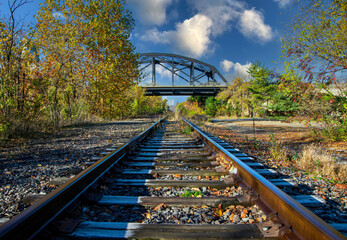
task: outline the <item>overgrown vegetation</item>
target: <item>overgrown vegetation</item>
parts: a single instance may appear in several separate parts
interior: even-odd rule
[[[18,9],[25,6],[26,0],[9,1],[10,17],[0,19],[0,137],[10,137],[15,133],[31,132],[49,127],[58,127],[63,125],[80,123],[94,116],[105,118],[120,118],[148,114],[157,114],[167,110],[166,101],[156,97],[147,98],[143,96],[143,91],[135,85],[140,76],[138,68],[138,55],[129,39],[134,26],[134,21],[131,15],[124,7],[125,0],[97,0],[93,1],[71,0],[48,0],[42,3],[36,17],[37,24],[28,28],[21,28],[15,14]]]
[[[288,152],[287,151],[284,147],[282,141],[280,141],[273,133],[269,135],[270,139],[270,143],[269,150],[272,158],[276,161],[285,161],[289,160]]]
[[[311,145],[304,148],[301,155],[297,158],[295,162],[298,167],[308,172],[309,173],[313,173],[322,175],[331,179],[339,179],[345,182],[347,174],[347,168],[342,165],[337,164],[335,159],[318,147],[314,145]]]

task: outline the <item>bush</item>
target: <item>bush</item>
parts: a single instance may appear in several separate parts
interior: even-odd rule
[[[219,112],[222,104],[222,102],[218,100],[214,97],[209,97],[206,101],[205,105],[205,109],[206,113],[207,114],[213,117],[215,117],[218,112]]]
[[[185,101],[187,102],[184,102],[180,103],[176,106],[175,111],[181,115],[188,118],[191,118],[197,115],[203,115],[204,113],[204,112],[199,106],[197,102]]]

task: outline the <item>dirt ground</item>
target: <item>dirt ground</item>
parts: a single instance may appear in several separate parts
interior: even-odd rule
[[[272,133],[278,139],[283,142],[284,145],[294,151],[301,151],[307,145],[314,144],[322,148],[332,155],[342,164],[347,164],[347,142],[334,142],[317,139],[313,136],[311,127],[319,131],[319,125],[308,127],[303,123],[295,122],[292,123],[288,122],[261,120],[254,121],[254,128],[251,119],[241,120],[217,120],[217,122],[212,121],[204,124],[209,127],[227,130],[232,130],[234,138],[241,140],[245,138],[251,139],[255,137],[256,139],[269,142]]]

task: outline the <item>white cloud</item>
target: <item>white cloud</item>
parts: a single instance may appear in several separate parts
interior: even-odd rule
[[[244,76],[248,76],[248,72],[247,74],[248,69],[251,65],[251,63],[247,63],[243,65],[237,62],[233,67],[235,72],[236,72],[236,74]]]
[[[220,63],[223,70],[223,71],[228,72],[232,69],[233,69],[234,73],[238,76],[248,76],[248,72],[247,74],[248,69],[251,65],[251,63],[247,63],[243,65],[237,62],[235,63],[231,61],[225,59]]]
[[[281,8],[283,8],[287,5],[291,3],[291,0],[273,0],[278,3]]]
[[[212,24],[213,24],[211,19],[201,14],[198,14],[193,17],[189,19],[187,19],[182,23],[178,23],[176,27],[177,29],[176,34],[175,44],[177,48],[183,52],[187,52],[194,56],[198,57],[201,56],[208,51],[209,46],[211,43],[210,37]]]
[[[167,7],[171,5],[173,1],[174,0],[128,0],[128,3],[134,8],[136,13],[139,17],[142,23],[149,24],[151,24],[159,26],[165,23],[166,21],[167,16],[166,11]]]
[[[244,11],[240,19],[239,24],[240,32],[245,36],[251,39],[256,38],[262,42],[263,43],[267,42],[271,40],[272,40],[273,36],[272,30],[270,26],[265,24],[263,15],[258,11],[253,8],[253,9]]]
[[[225,59],[225,60],[222,61],[221,64],[223,71],[228,72],[229,72],[229,70],[233,67],[234,63],[230,61]]]
[[[156,28],[152,28],[154,29],[151,29],[146,32],[139,38],[142,40],[148,41],[156,43],[167,44],[171,42],[173,31],[165,31],[161,32]]]
[[[177,23],[175,31],[165,31],[161,32],[155,28],[148,31],[141,37],[141,40],[150,41],[156,43],[167,44],[169,43],[175,46],[178,51],[185,53],[194,57],[199,57],[209,51],[211,43],[210,37],[211,33],[211,28],[213,24],[211,19],[201,14],[197,14],[189,19],[184,20],[182,23]]]
[[[175,29],[166,31],[160,31],[156,28],[152,28],[143,34],[140,39],[144,41],[149,41],[156,44],[168,44],[173,46],[174,50],[193,57],[200,57],[206,54],[214,51],[214,40],[217,36],[229,31],[238,23],[238,29],[245,37],[258,40],[262,43],[270,41],[273,37],[271,26],[265,24],[263,15],[254,9],[246,10],[246,3],[236,0],[187,0],[195,11],[199,12],[192,17],[176,24]],[[149,5],[145,0],[131,0],[139,3],[139,5],[144,4]],[[150,0],[149,2],[158,1],[160,0]],[[159,2],[165,2],[164,0]]]
[[[212,36],[216,36],[225,32],[231,29],[232,24],[231,26],[230,22],[237,19],[244,8],[244,3],[234,0],[198,0],[200,1],[192,0],[188,0],[189,3],[202,14],[209,17],[213,21]]]
[[[52,14],[54,18],[62,20],[63,19],[65,19],[64,15],[60,12],[55,12]]]

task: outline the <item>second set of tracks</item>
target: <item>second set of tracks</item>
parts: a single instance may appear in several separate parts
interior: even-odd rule
[[[124,238],[137,239],[306,239],[344,239],[343,235],[308,210],[298,202],[301,198],[296,196],[297,201],[279,189],[293,187],[290,182],[275,178],[268,180],[264,177],[273,174],[269,169],[263,169],[248,156],[217,138],[203,131],[185,119],[182,123],[172,122],[162,119],[125,145],[116,149],[108,149],[109,154],[10,221],[0,229],[0,239],[120,239]]]

